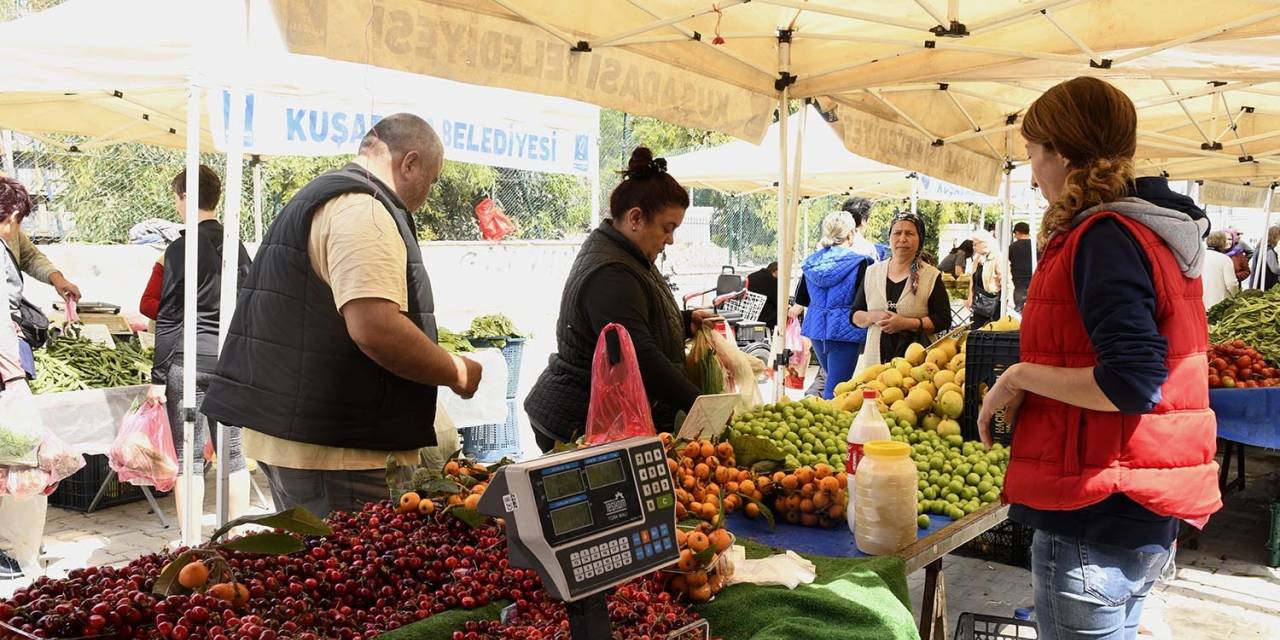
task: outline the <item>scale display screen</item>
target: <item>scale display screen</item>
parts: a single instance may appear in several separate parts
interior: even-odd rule
[[[587,483],[592,490],[624,481],[623,464],[621,460],[615,459],[586,466]]]
[[[550,514],[554,533],[558,536],[591,525],[593,521],[590,503],[583,501],[571,505],[552,510]]]
[[[577,468],[543,477],[543,489],[547,501],[551,502],[564,497],[582,493],[585,489],[580,472]]]

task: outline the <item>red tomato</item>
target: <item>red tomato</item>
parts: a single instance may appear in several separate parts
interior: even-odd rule
[[[1222,383],[1220,376],[1212,374],[1208,376],[1208,383],[1211,388],[1219,388]]]
[[[1220,371],[1224,370],[1228,367],[1226,360],[1220,357],[1216,357],[1211,363],[1211,366],[1216,369]]]
[[[1247,356],[1241,356],[1236,360],[1235,365],[1236,367],[1243,370],[1250,368],[1252,364],[1252,360]]]

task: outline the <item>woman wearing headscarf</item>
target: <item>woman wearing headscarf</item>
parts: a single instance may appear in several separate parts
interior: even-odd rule
[[[1001,305],[1000,298],[1004,268],[1002,256],[996,249],[996,240],[990,233],[984,230],[975,232],[971,238],[973,245],[976,266],[970,282],[969,294],[965,304],[971,312],[972,329],[978,329],[1000,316]]]
[[[917,214],[902,211],[893,218],[890,230],[891,257],[869,267],[860,285],[853,306],[852,321],[855,326],[868,329],[865,349],[856,369],[886,362],[903,355],[912,342],[930,343],[933,334],[951,329],[950,302],[939,271],[922,260],[922,252],[926,236],[924,222]]]

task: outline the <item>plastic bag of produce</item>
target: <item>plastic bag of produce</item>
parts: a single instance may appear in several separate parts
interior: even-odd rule
[[[40,415],[32,398],[29,394],[17,392],[0,393],[0,466],[22,466],[35,467],[38,462],[37,450],[41,443],[44,430]]]
[[[718,331],[711,331],[709,335],[710,343],[725,376],[724,393],[740,393],[739,410],[746,410],[763,402],[757,382],[756,364],[760,363],[759,359],[748,355]]]
[[[84,457],[75,451],[59,436],[46,428],[44,432],[44,438],[38,450],[39,467],[48,474],[47,482],[46,495],[51,492],[61,480],[71,476],[84,467],[86,463]]]
[[[21,500],[42,495],[50,484],[48,474],[43,470],[37,467],[21,466],[12,466],[5,469],[4,482],[0,486],[0,495],[11,497]]]
[[[810,354],[809,345],[801,333],[801,322],[792,318],[788,323],[786,328],[785,339],[786,348],[791,352],[787,363],[784,383],[786,387],[794,389],[805,389],[805,379],[810,360]]]
[[[165,408],[158,404],[144,404],[126,415],[108,454],[109,465],[118,475],[118,480],[138,485],[151,485],[162,491],[170,491],[173,487],[178,471],[175,448]]]
[[[716,355],[716,351],[712,336],[716,333],[714,329],[705,325],[693,338],[692,344],[686,358],[686,372],[691,381],[700,388],[703,394],[720,394],[725,392],[726,380],[725,371]]]
[[[649,402],[640,373],[632,341],[626,329],[618,323],[610,323],[604,327],[598,339],[593,360],[591,390],[585,440],[586,444],[600,444],[638,436],[652,436],[656,434]]]

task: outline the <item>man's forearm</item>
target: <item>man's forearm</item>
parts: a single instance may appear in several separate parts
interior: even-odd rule
[[[1014,372],[1013,384],[1019,389],[1071,405],[1094,411],[1115,412],[1119,410],[1100,388],[1094,376],[1093,367],[1069,368],[1027,363],[1013,365],[1006,373]]]
[[[382,331],[375,332],[375,339],[357,342],[362,351],[382,367],[398,376],[421,384],[443,386],[456,386],[466,377],[465,368],[459,360],[431,340],[407,318],[397,314],[394,320],[388,321]]]

